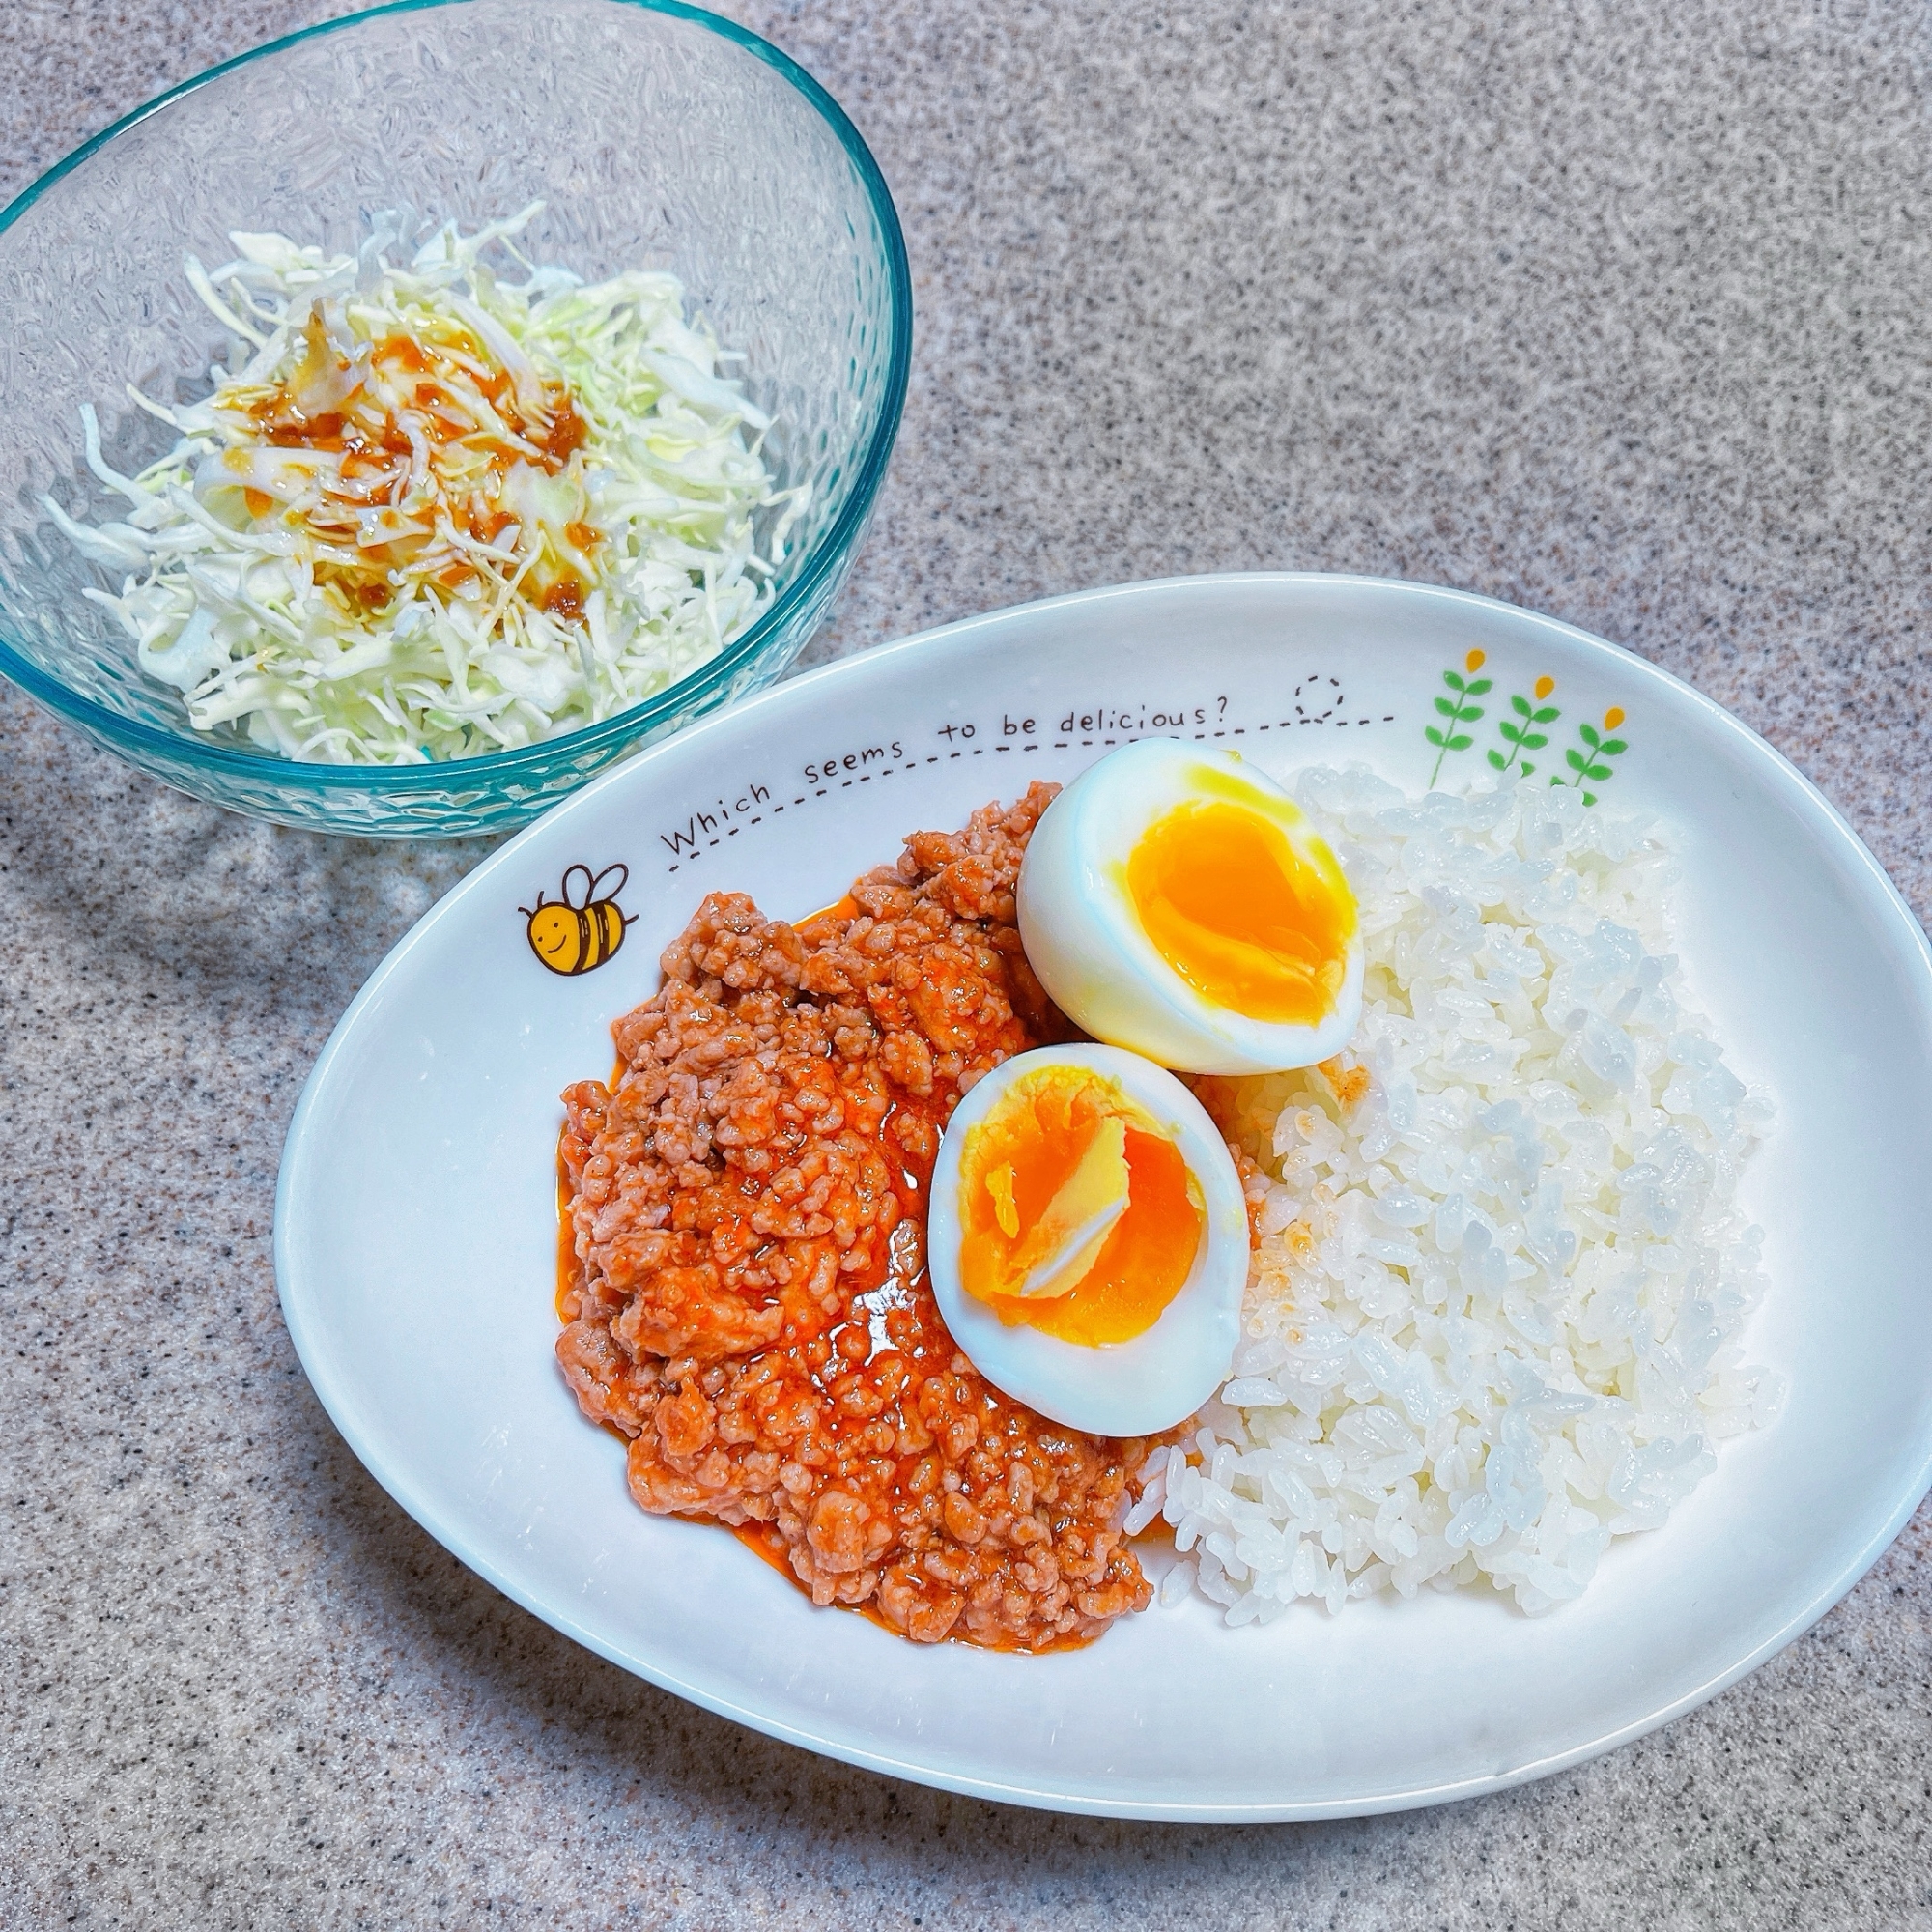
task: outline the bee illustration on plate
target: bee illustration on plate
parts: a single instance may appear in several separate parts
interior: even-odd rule
[[[546,968],[564,977],[584,974],[608,962],[617,952],[631,919],[616,902],[628,879],[628,867],[619,863],[593,876],[588,867],[575,864],[563,873],[560,901],[548,902],[540,890],[535,908],[518,908],[527,919],[526,935],[533,953]]]

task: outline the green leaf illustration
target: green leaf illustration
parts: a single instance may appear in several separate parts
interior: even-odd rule
[[[1444,669],[1441,680],[1453,698],[1436,696],[1432,700],[1434,710],[1441,724],[1425,725],[1425,741],[1438,750],[1429,781],[1433,788],[1440,775],[1444,759],[1450,753],[1465,751],[1473,744],[1473,736],[1464,728],[1485,717],[1484,707],[1475,700],[1494,689],[1493,677],[1470,677],[1452,669]],[[1472,671],[1481,665],[1481,652],[1470,652],[1466,667]],[[1507,769],[1508,759],[1498,764],[1492,755],[1491,761],[1497,769]]]
[[[1605,724],[1603,730],[1585,722],[1577,726],[1581,749],[1565,749],[1564,762],[1571,776],[1567,780],[1560,774],[1551,775],[1551,784],[1567,783],[1580,792],[1586,807],[1597,803],[1597,793],[1584,789],[1585,785],[1602,783],[1616,775],[1613,761],[1630,749],[1624,738],[1605,735],[1607,729],[1624,722],[1624,713],[1614,705],[1605,713]]]
[[[1537,678],[1533,694],[1515,693],[1509,696],[1508,708],[1515,718],[1499,715],[1496,722],[1497,734],[1506,751],[1490,756],[1492,768],[1506,773],[1514,769],[1525,774],[1534,769],[1523,754],[1549,743],[1547,734],[1533,728],[1539,724],[1546,724],[1560,715],[1560,707],[1540,702],[1553,690],[1553,680],[1545,677]],[[1482,695],[1492,688],[1492,680],[1485,678],[1468,684],[1466,697]],[[1461,718],[1480,717],[1481,712],[1466,704]]]

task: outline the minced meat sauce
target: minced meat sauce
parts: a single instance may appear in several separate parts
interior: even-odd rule
[[[983,808],[960,834],[916,833],[898,862],[855,883],[847,902],[796,927],[767,918],[742,894],[712,894],[664,955],[665,988],[614,1025],[619,1074],[568,1089],[561,1154],[571,1248],[557,1356],[585,1414],[627,1436],[630,1491],[646,1511],[720,1519],[787,1566],[816,1603],[861,1606],[908,1637],[1036,1650],[1090,1639],[1151,1594],[1119,1526],[1148,1444],[1073,1434],[998,1393],[973,1368],[945,1329],[923,1269],[923,1195],[946,1119],[972,1082],[1013,1053],[1069,1036],[1026,962],[1015,923],[1014,888],[1026,840],[1056,788],[1037,783],[1012,809]]]

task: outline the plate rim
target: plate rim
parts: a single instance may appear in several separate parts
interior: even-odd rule
[[[1932,1021],[1932,942],[1891,878],[1843,813],[1801,768],[1728,709],[1651,660],[1563,619],[1474,591],[1356,573],[1264,570],[1192,574],[1133,581],[1055,595],[969,615],[841,657],[709,715],[604,772],[489,854],[421,917],[384,957],[349,1004],[317,1056],[291,1117],[277,1174],[272,1244],[278,1297],[285,1324],[316,1398],[358,1462],[400,1508],[465,1566],[542,1622],[634,1676],[759,1733],[856,1767],[968,1797],[1071,1815],[1199,1824],[1308,1822],[1415,1809],[1508,1790],[1575,1766],[1640,1738],[1716,1697],[1811,1629],[1856,1586],[1889,1548],[1932,1489],[1932,1430],[1919,1444],[1918,1471],[1881,1528],[1772,1634],[1738,1660],[1664,1705],[1576,1746],[1490,1774],[1364,1796],[1236,1805],[1060,1792],[1038,1784],[961,1774],[771,1717],[693,1681],[656,1660],[630,1656],[473,1549],[402,1469],[385,1467],[354,1422],[354,1406],[317,1362],[327,1359],[295,1285],[290,1227],[314,1116],[355,1027],[432,930],[514,859],[552,819],[614,786],[631,782],[661,754],[765,710],[797,702],[796,694],[866,673],[867,668],[963,639],[997,623],[1160,592],[1250,585],[1370,589],[1460,606],[1547,627],[1584,648],[1613,653],[1623,671],[1690,703],[1703,722],[1750,754],[1769,757],[1771,773],[1836,843],[1849,874],[1860,876],[1904,954],[1916,954],[1918,1000]]]

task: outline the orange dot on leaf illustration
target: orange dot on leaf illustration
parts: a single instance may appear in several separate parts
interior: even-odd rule
[[[1467,654],[1465,660],[1465,669],[1472,673],[1480,668],[1486,660],[1486,655],[1481,649],[1471,649]]]
[[[1555,681],[1552,677],[1547,675],[1537,678],[1534,687],[1534,696],[1539,700],[1547,698],[1555,688]]]
[[[1605,729],[1613,730],[1623,724],[1626,715],[1622,708],[1613,706],[1606,710],[1604,720]]]

